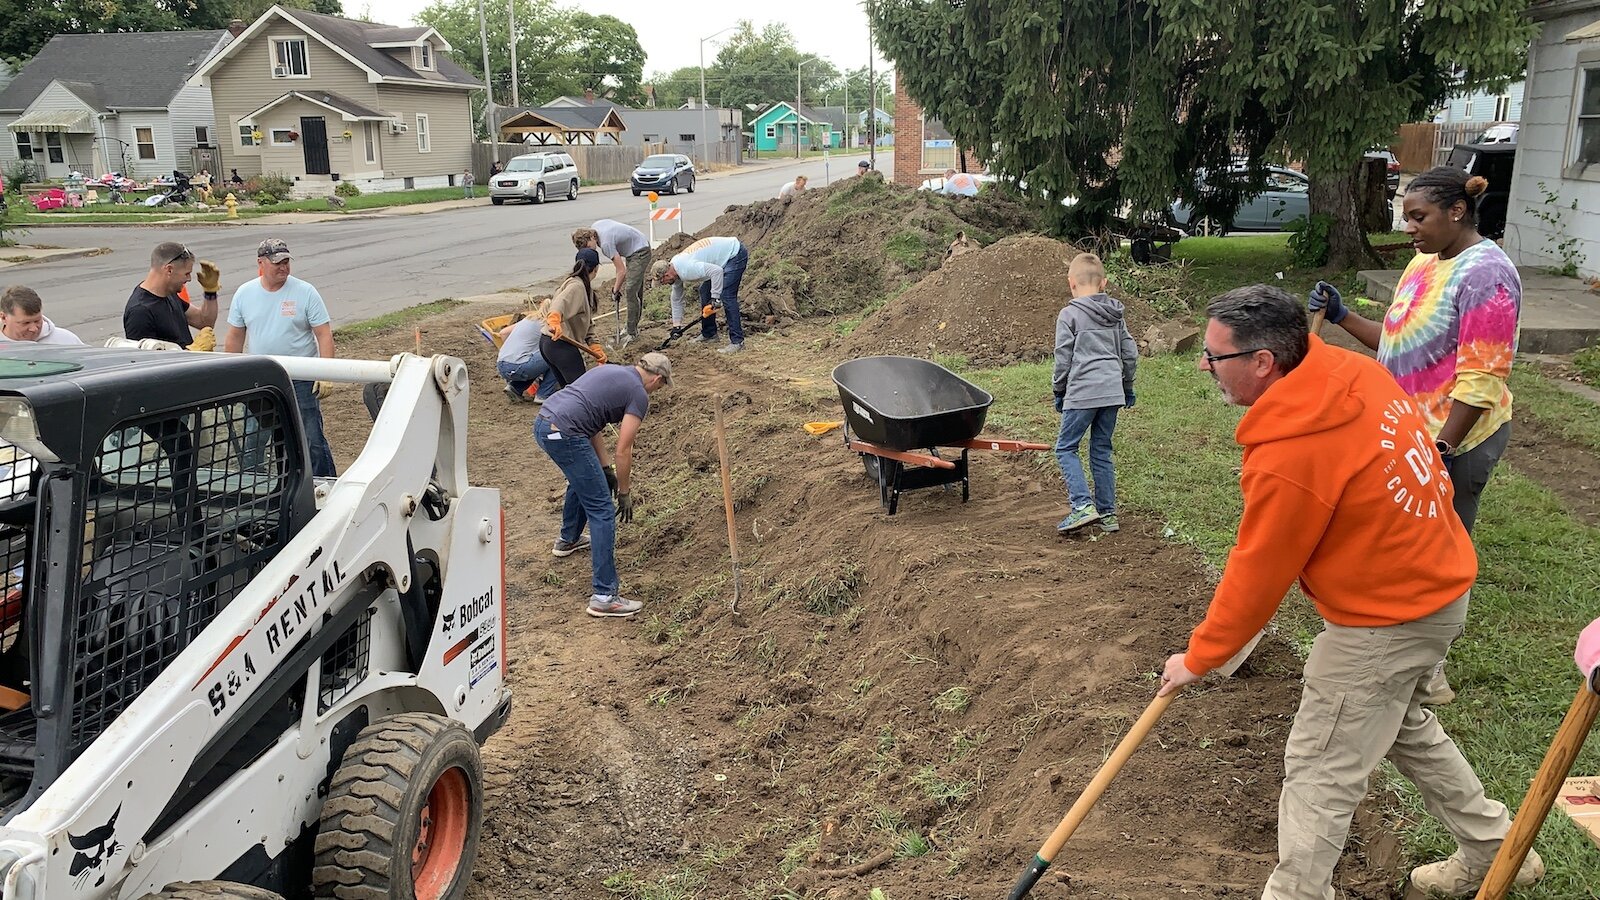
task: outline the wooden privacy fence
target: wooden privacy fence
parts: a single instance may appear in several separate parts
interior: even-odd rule
[[[479,141],[473,148],[473,170],[478,184],[486,184],[491,163],[497,159],[503,166],[516,156],[528,153],[549,152],[563,152],[572,156],[584,181],[602,184],[628,181],[632,172],[646,156],[656,153],[679,153],[689,156],[699,164],[705,157],[705,148],[698,144],[662,143],[642,146],[612,145],[589,146],[531,145],[516,143],[491,144]],[[709,144],[711,162],[715,165],[737,165],[741,162],[738,145],[732,141]]]
[[[1417,174],[1429,168],[1446,163],[1455,145],[1474,141],[1491,123],[1465,122],[1461,123],[1417,123],[1402,125],[1392,150],[1400,164],[1402,171],[1409,174]]]

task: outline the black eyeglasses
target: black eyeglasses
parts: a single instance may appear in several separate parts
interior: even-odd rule
[[[166,265],[170,265],[183,260],[194,258],[194,254],[184,245],[177,254],[167,261]]]
[[[1213,366],[1218,362],[1239,357],[1250,355],[1268,348],[1259,348],[1248,350],[1244,350],[1226,354],[1218,355],[1213,355],[1207,348],[1202,348],[1203,355],[1208,365]]]

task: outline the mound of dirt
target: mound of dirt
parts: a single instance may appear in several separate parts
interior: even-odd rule
[[[888,354],[923,357],[958,356],[977,366],[994,366],[1046,359],[1053,353],[1056,318],[1071,298],[1067,277],[1069,264],[1079,251],[1073,245],[1031,233],[1005,238],[985,248],[950,258],[943,267],[897,296],[867,318],[842,343],[847,357]],[[1163,317],[1147,303],[1112,285],[1109,291],[1124,303],[1129,331],[1136,336]]]
[[[784,320],[850,313],[867,306],[899,287],[917,282],[940,265],[949,244],[959,230],[983,245],[1009,234],[1038,228],[1038,221],[1022,202],[1000,191],[987,191],[975,198],[949,197],[871,178],[852,178],[803,192],[789,203],[774,199],[729,208],[711,225],[694,235],[675,235],[656,250],[657,259],[667,258],[695,240],[709,236],[737,236],[750,251],[750,263],[740,289],[741,307],[746,319],[758,327],[769,314]]]

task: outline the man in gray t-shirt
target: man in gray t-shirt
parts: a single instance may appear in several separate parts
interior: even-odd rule
[[[613,346],[620,348],[637,338],[642,315],[644,278],[652,263],[652,250],[646,236],[638,229],[613,220],[601,219],[588,228],[581,228],[573,233],[573,242],[578,249],[590,248],[598,251],[602,258],[610,260],[616,268],[612,294],[626,301],[628,309],[626,323],[618,322],[619,334]]]
[[[559,559],[584,549],[591,549],[592,589],[586,612],[595,617],[628,617],[639,611],[644,604],[621,597],[614,555],[616,521],[631,522],[634,508],[631,494],[633,441],[650,405],[649,394],[671,383],[671,363],[663,353],[647,353],[634,366],[602,365],[590,370],[546,400],[534,424],[536,442],[559,468],[567,480],[560,536],[551,551]],[[610,462],[604,438],[605,427],[619,425],[614,467]],[[590,536],[582,535],[587,524]]]

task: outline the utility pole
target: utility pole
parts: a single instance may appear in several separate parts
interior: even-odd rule
[[[485,132],[497,156],[499,139],[497,124],[494,112],[494,105],[492,86],[492,72],[489,53],[484,6],[484,0],[478,0],[478,15],[480,27],[480,38],[483,60],[484,83],[486,92],[485,121]]]
[[[515,11],[515,0],[507,0],[509,33],[510,72],[511,78],[511,106],[520,108],[518,77],[517,39]]]
[[[877,124],[876,113],[877,93],[875,75],[875,38],[872,21],[873,7],[873,0],[867,0],[869,48],[868,77],[869,95],[869,109],[867,115],[868,124],[866,135],[869,147],[869,159],[872,171],[876,171],[876,136]]]

